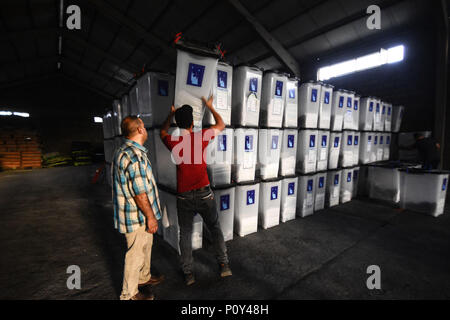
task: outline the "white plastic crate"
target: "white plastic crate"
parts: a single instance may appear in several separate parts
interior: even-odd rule
[[[353,168],[346,168],[342,169],[341,183],[340,196],[340,203],[346,203],[351,201],[352,200],[353,192]]]
[[[359,185],[360,167],[357,166],[353,168],[353,182],[352,199],[356,198],[358,195]]]
[[[280,176],[287,176],[294,175],[296,170],[297,149],[298,139],[298,133],[297,129],[283,129],[282,132],[281,152],[280,157]]]
[[[391,103],[387,103],[386,106],[385,122],[384,127],[384,131],[389,132],[392,130],[392,114],[393,110],[392,109],[393,107]]]
[[[277,129],[259,129],[258,148],[258,167],[260,174],[261,179],[270,179],[275,178],[278,176],[280,161],[280,156],[282,140],[281,130]]]
[[[235,199],[235,185],[225,185],[212,188],[214,195],[216,203],[216,208],[218,213],[220,226],[224,237],[224,241],[229,241],[233,239],[234,221]]]
[[[150,106],[152,110],[153,117],[151,121],[151,126],[160,126],[164,123],[168,116],[172,105],[174,102],[175,84],[175,80],[174,76],[169,74],[156,72],[149,72],[150,82]]]
[[[282,179],[281,186],[281,204],[280,217],[280,221],[284,223],[291,220],[294,220],[296,216],[297,198],[298,181],[298,177],[294,176],[289,176],[291,177],[286,177]]]
[[[122,113],[122,119],[130,115],[130,111],[129,96],[130,95],[126,94],[121,97]]]
[[[240,183],[236,186],[235,197],[235,210],[234,229],[235,233],[242,237],[246,236],[253,233],[257,232],[258,224],[259,196],[259,192],[260,184],[255,182],[250,182],[246,183]]]
[[[203,97],[208,98],[212,93],[218,59],[212,57],[196,54],[179,49],[177,49],[177,61],[175,87],[175,92],[174,105],[176,110],[186,104],[191,106],[193,109],[193,118],[195,127],[201,127],[205,109],[201,98]]]
[[[316,82],[310,81],[301,85],[299,89],[299,128],[317,129],[318,125],[318,116],[319,110],[322,85]]]
[[[312,173],[316,171],[317,161],[317,154],[318,134],[318,130],[300,130],[298,136],[297,161],[297,169],[300,173],[304,174],[308,173]]]
[[[361,96],[357,94],[355,94],[353,105],[353,109],[352,113],[353,123],[352,129],[354,130],[358,130],[359,128],[360,110],[360,104]]]
[[[319,211],[324,209],[325,207],[326,190],[327,176],[327,171],[322,171],[324,172],[320,172],[316,173],[315,178],[316,191],[315,194],[315,200],[314,211]]]
[[[329,154],[328,169],[334,169],[338,168],[339,159],[341,146],[342,137],[342,133],[340,132],[332,132],[330,133],[329,146]]]
[[[353,130],[354,128],[354,118],[353,113],[354,105],[355,93],[351,91],[345,91],[345,104],[344,109],[343,126],[343,130]]]
[[[326,207],[333,207],[339,205],[341,182],[342,171],[340,170],[332,170],[327,172],[326,198]]]
[[[388,164],[384,164],[382,165],[370,165],[368,170],[369,197],[373,199],[381,200],[393,203],[399,203],[400,199],[400,174],[398,165]]]
[[[330,133],[329,131],[322,130],[318,130],[318,141],[317,146],[318,150],[317,159],[317,171],[326,171],[328,167],[329,155]]]
[[[260,125],[264,127],[281,128],[283,123],[283,116],[285,105],[287,78],[285,75],[271,71],[264,73],[262,85],[262,94],[260,116]]]
[[[340,167],[349,167],[353,165],[354,157],[354,142],[353,142],[355,132],[353,131],[343,131],[342,136],[341,148],[339,158]]]
[[[315,198],[316,187],[315,178],[315,174],[309,174],[307,175],[299,175],[298,180],[297,205],[297,216],[304,217],[314,214]]]
[[[331,131],[342,131],[343,125],[343,120],[345,111],[346,101],[346,95],[345,90],[335,90],[333,93],[332,105],[331,110],[331,125],[330,127]]]
[[[262,71],[258,67],[242,65],[234,69],[233,74],[232,105],[232,124],[239,126],[259,126],[260,103],[261,101],[262,77]]]
[[[154,136],[156,155],[156,168],[158,180],[158,183],[172,190],[177,190],[177,179],[175,159],[172,156],[172,154],[164,144],[160,138],[160,129],[154,129]],[[180,134],[180,130],[176,128],[170,128],[168,132],[170,134],[176,136]]]
[[[236,128],[234,134],[234,150],[233,155],[234,159],[232,167],[232,176],[235,182],[240,182],[253,181],[255,178],[256,165],[257,161],[258,143],[258,129],[248,128]]]
[[[375,109],[374,118],[373,131],[383,131],[383,128],[384,126],[382,122],[382,105],[381,107],[382,102],[381,100],[376,98],[375,101]]]
[[[215,79],[213,87],[213,91],[214,99],[213,104],[216,110],[221,116],[226,126],[227,125],[231,125],[231,115],[233,75],[233,70],[232,66],[226,63],[222,62],[218,62],[216,71],[215,75]],[[205,112],[203,123],[207,126],[216,124],[214,118],[208,108]]]
[[[156,152],[155,139],[161,140],[160,137],[159,131],[157,131],[155,136],[155,132],[153,129],[149,129],[148,131],[147,129],[148,136],[147,140],[144,144],[144,147],[147,148],[147,154],[148,158],[150,161],[154,177],[158,182],[158,173],[156,159]]]
[[[371,97],[365,97],[360,99],[360,105],[359,126],[359,131],[373,131],[374,115],[376,101],[375,98]]]
[[[390,133],[386,133],[382,136],[384,136],[383,143],[384,141],[383,148],[383,160],[385,161],[390,160],[390,155],[391,139],[391,135]]]
[[[283,119],[283,128],[298,128],[298,79],[294,78],[289,78],[287,81],[287,91],[285,97],[286,97],[285,102],[285,107]]]
[[[331,112],[332,106],[333,92],[334,86],[327,84],[322,84],[319,107],[318,124],[318,129],[325,129],[329,130],[331,122]]]
[[[359,158],[360,142],[361,134],[359,131],[355,131],[354,133],[353,140],[353,160],[352,162],[354,166],[359,164]]]
[[[138,95],[139,91],[137,82],[136,82],[131,89],[129,93],[129,109],[130,115],[136,116],[139,114],[138,103]]]
[[[392,130],[394,133],[398,133],[400,131],[401,127],[401,125],[404,114],[405,109],[404,106],[393,106],[392,121]]]
[[[431,215],[437,217],[443,214],[445,206],[447,189],[449,180],[449,171],[444,171],[400,170],[401,182],[401,189],[400,204],[401,208],[407,209]]]
[[[368,164],[372,162],[373,162],[373,158],[372,154],[374,153],[375,149],[373,143],[374,145],[374,133],[372,132],[361,132],[360,144],[359,155],[359,162],[362,164]]]
[[[207,148],[206,155],[207,169],[211,186],[231,184],[231,170],[233,162],[233,150],[234,130],[231,128],[227,128],[217,135],[210,143]]]
[[[281,178],[266,180],[261,181],[260,186],[259,211],[259,224],[263,229],[267,229],[279,225],[280,219],[281,197]]]
[[[379,161],[383,161],[384,145],[384,137],[383,133],[379,132],[381,133],[377,133],[375,137],[375,145],[377,145],[376,161],[379,162]]]
[[[120,135],[122,134],[121,129],[121,123],[123,118],[122,115],[122,104],[120,100],[116,99],[117,100],[114,100],[112,104],[113,124],[114,131],[115,135]]]

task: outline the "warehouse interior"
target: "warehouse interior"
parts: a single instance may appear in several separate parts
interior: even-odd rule
[[[363,96],[375,96],[405,109],[399,132],[392,133],[391,157],[385,160],[399,161],[402,152],[397,149],[400,135],[410,137],[417,132],[428,132],[440,145],[440,172],[447,175],[450,168],[450,142],[448,81],[449,1],[401,0],[368,1],[318,0],[271,0],[255,1],[233,0],[168,0],[7,0],[0,3],[1,64],[0,72],[0,164],[5,164],[0,171],[0,221],[3,226],[0,244],[3,254],[0,264],[1,299],[118,299],[122,285],[125,246],[123,236],[114,229],[111,190],[107,180],[108,166],[105,162],[105,115],[113,110],[113,101],[121,101],[147,72],[162,72],[177,77],[177,37],[212,49],[220,45],[222,60],[234,67],[247,64],[297,77],[299,87],[310,80],[318,81],[318,69],[401,45],[405,52],[402,61],[330,78],[323,81],[337,89],[351,90]],[[235,235],[227,244],[233,276],[225,279],[218,278],[207,230],[203,234],[203,247],[194,252],[197,283],[189,288],[184,285],[176,250],[160,235],[154,237],[151,269],[167,278],[154,289],[158,300],[213,299],[288,300],[313,299],[450,299],[450,223],[448,202],[438,218],[360,194],[349,202],[296,219],[243,236]],[[79,265],[82,272],[82,289],[69,290],[66,284],[69,265]],[[367,266],[378,265],[382,271],[382,289],[370,290],[367,286]],[[367,8],[374,4],[381,9],[381,27],[369,30]],[[73,15],[66,10],[73,5],[81,10],[81,29],[69,29],[67,23]],[[24,140],[22,152],[8,144],[13,133]],[[12,162],[7,152],[26,154],[30,157]],[[103,123],[94,121],[94,117],[103,119]]]

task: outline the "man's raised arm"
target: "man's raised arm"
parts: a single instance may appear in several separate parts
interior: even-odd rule
[[[171,110],[168,117],[165,122],[164,122],[160,131],[160,136],[163,141],[164,141],[165,137],[169,135],[168,130],[170,126],[172,120],[175,113],[175,109],[173,105],[171,106]]]

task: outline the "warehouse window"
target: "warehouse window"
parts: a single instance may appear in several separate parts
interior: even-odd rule
[[[29,113],[21,112],[4,111],[0,111],[0,116],[16,116],[23,117],[27,118],[31,116],[30,115]]]
[[[97,123],[103,123],[103,119],[100,117],[94,117],[94,122]]]
[[[350,74],[353,73],[378,67],[382,65],[394,63],[402,61],[404,58],[404,45],[397,46],[387,49],[382,49],[378,52],[373,53],[365,56],[328,66],[320,68],[317,73],[317,79],[320,81],[328,80],[332,78]]]

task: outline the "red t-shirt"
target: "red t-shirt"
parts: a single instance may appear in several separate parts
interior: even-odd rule
[[[186,192],[204,187],[210,184],[207,172],[206,155],[205,150],[211,140],[215,138],[213,129],[204,129],[200,132],[192,133],[178,137],[169,135],[165,137],[163,141],[164,143],[172,153],[174,159],[177,165],[177,189],[178,193]]]

